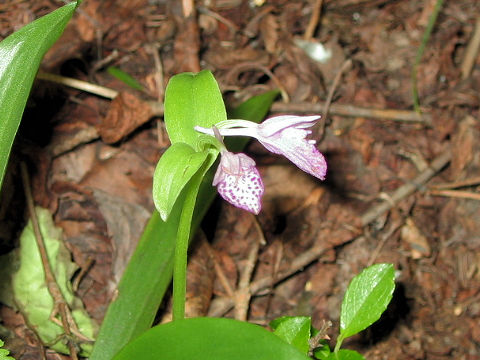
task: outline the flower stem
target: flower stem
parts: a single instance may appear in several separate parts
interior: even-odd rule
[[[194,177],[188,185],[187,183],[185,200],[180,217],[176,240],[173,271],[173,307],[172,311],[173,315],[173,320],[179,320],[184,319],[185,315],[186,280],[187,261],[188,249],[192,219],[200,181]]]

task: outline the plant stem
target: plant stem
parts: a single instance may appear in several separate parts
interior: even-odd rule
[[[344,339],[343,335],[341,334],[340,334],[337,339],[336,345],[334,349],[334,353],[337,354],[338,354],[338,350],[339,351]]]
[[[185,200],[180,216],[176,240],[173,270],[173,307],[172,311],[173,315],[173,320],[179,320],[184,319],[185,315],[186,280],[187,261],[188,249],[192,219],[197,195],[201,179],[196,176],[187,184]]]
[[[428,23],[426,28],[419,48],[418,49],[412,71],[412,92],[415,112],[421,113],[418,93],[417,82],[417,69],[425,50],[427,44],[434,27],[437,17],[443,5],[444,0],[437,0],[433,11],[429,18]]]

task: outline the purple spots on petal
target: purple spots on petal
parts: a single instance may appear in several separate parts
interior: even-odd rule
[[[258,214],[261,208],[261,200],[264,190],[260,176],[255,166],[255,162],[244,154],[235,154],[226,152],[222,154],[221,164],[222,168],[216,172],[221,171],[220,175],[215,177],[219,180],[216,185],[219,193],[224,199],[233,205],[251,212]],[[225,161],[222,157],[226,154]]]

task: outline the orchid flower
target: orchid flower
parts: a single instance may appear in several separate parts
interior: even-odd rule
[[[247,136],[254,137],[270,151],[274,153],[284,155],[302,170],[322,180],[326,177],[327,165],[324,157],[315,146],[315,140],[305,139],[312,131],[310,129],[321,116],[304,116],[282,115],[269,118],[260,124],[245,120],[228,120],[220,122],[210,129],[196,126],[196,131],[214,136],[223,144],[222,136]],[[253,159],[242,153],[234,154],[223,148],[221,152],[221,160],[212,184],[217,187],[219,193],[222,197],[233,205],[251,212],[258,214],[261,208],[261,198],[264,192],[264,186]]]
[[[315,140],[309,140],[305,138],[312,132],[308,129],[313,126],[321,116],[304,116],[282,115],[269,118],[260,124],[245,120],[229,120],[223,121],[215,125],[221,136],[248,136],[256,138],[268,150],[274,153],[283,155],[291,161],[302,170],[324,181],[327,169],[327,165],[324,157],[318,150],[315,145]],[[196,125],[195,130],[207,134],[214,135],[213,130],[197,126]]]

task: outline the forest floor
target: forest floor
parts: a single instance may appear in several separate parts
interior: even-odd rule
[[[262,212],[256,217],[217,199],[203,225],[203,230],[192,249],[189,264],[188,314],[234,317],[234,311],[225,313],[219,304],[227,296],[211,258],[219,265],[230,284],[236,284],[249,253],[259,243],[252,282],[281,272],[307,253],[313,259],[293,275],[277,283],[270,293],[252,297],[247,320],[264,325],[281,315],[309,315],[317,328],[331,321],[330,336],[337,334],[341,300],[350,279],[371,263],[394,263],[397,287],[389,309],[372,328],[346,341],[344,347],[358,350],[368,359],[480,359],[480,68],[480,58],[474,44],[480,36],[480,2],[469,0],[445,1],[416,70],[421,115],[413,110],[412,69],[437,0],[316,0],[236,0],[198,1],[190,17],[177,0],[85,0],[61,37],[45,57],[41,70],[108,87],[122,94],[113,100],[49,81],[36,80],[16,145],[31,159],[34,202],[51,210],[75,262],[87,271],[77,290],[90,316],[100,324],[122,272],[154,207],[151,196],[152,173],[158,160],[169,144],[160,113],[152,112],[146,101],[162,102],[169,77],[181,72],[211,69],[231,107],[266,90],[282,90],[270,113],[323,114],[312,136],[329,163],[326,181],[319,181],[253,142],[246,149],[260,167],[266,190]],[[7,0],[0,2],[0,39],[62,4],[52,0]],[[25,210],[13,172],[6,177],[0,217],[2,224],[2,253],[14,246]],[[0,306],[0,315],[16,360],[39,358],[39,347],[20,314],[5,306]],[[144,91],[133,90],[108,73],[107,67],[116,66],[139,81]],[[51,359],[62,357],[49,353]]]

